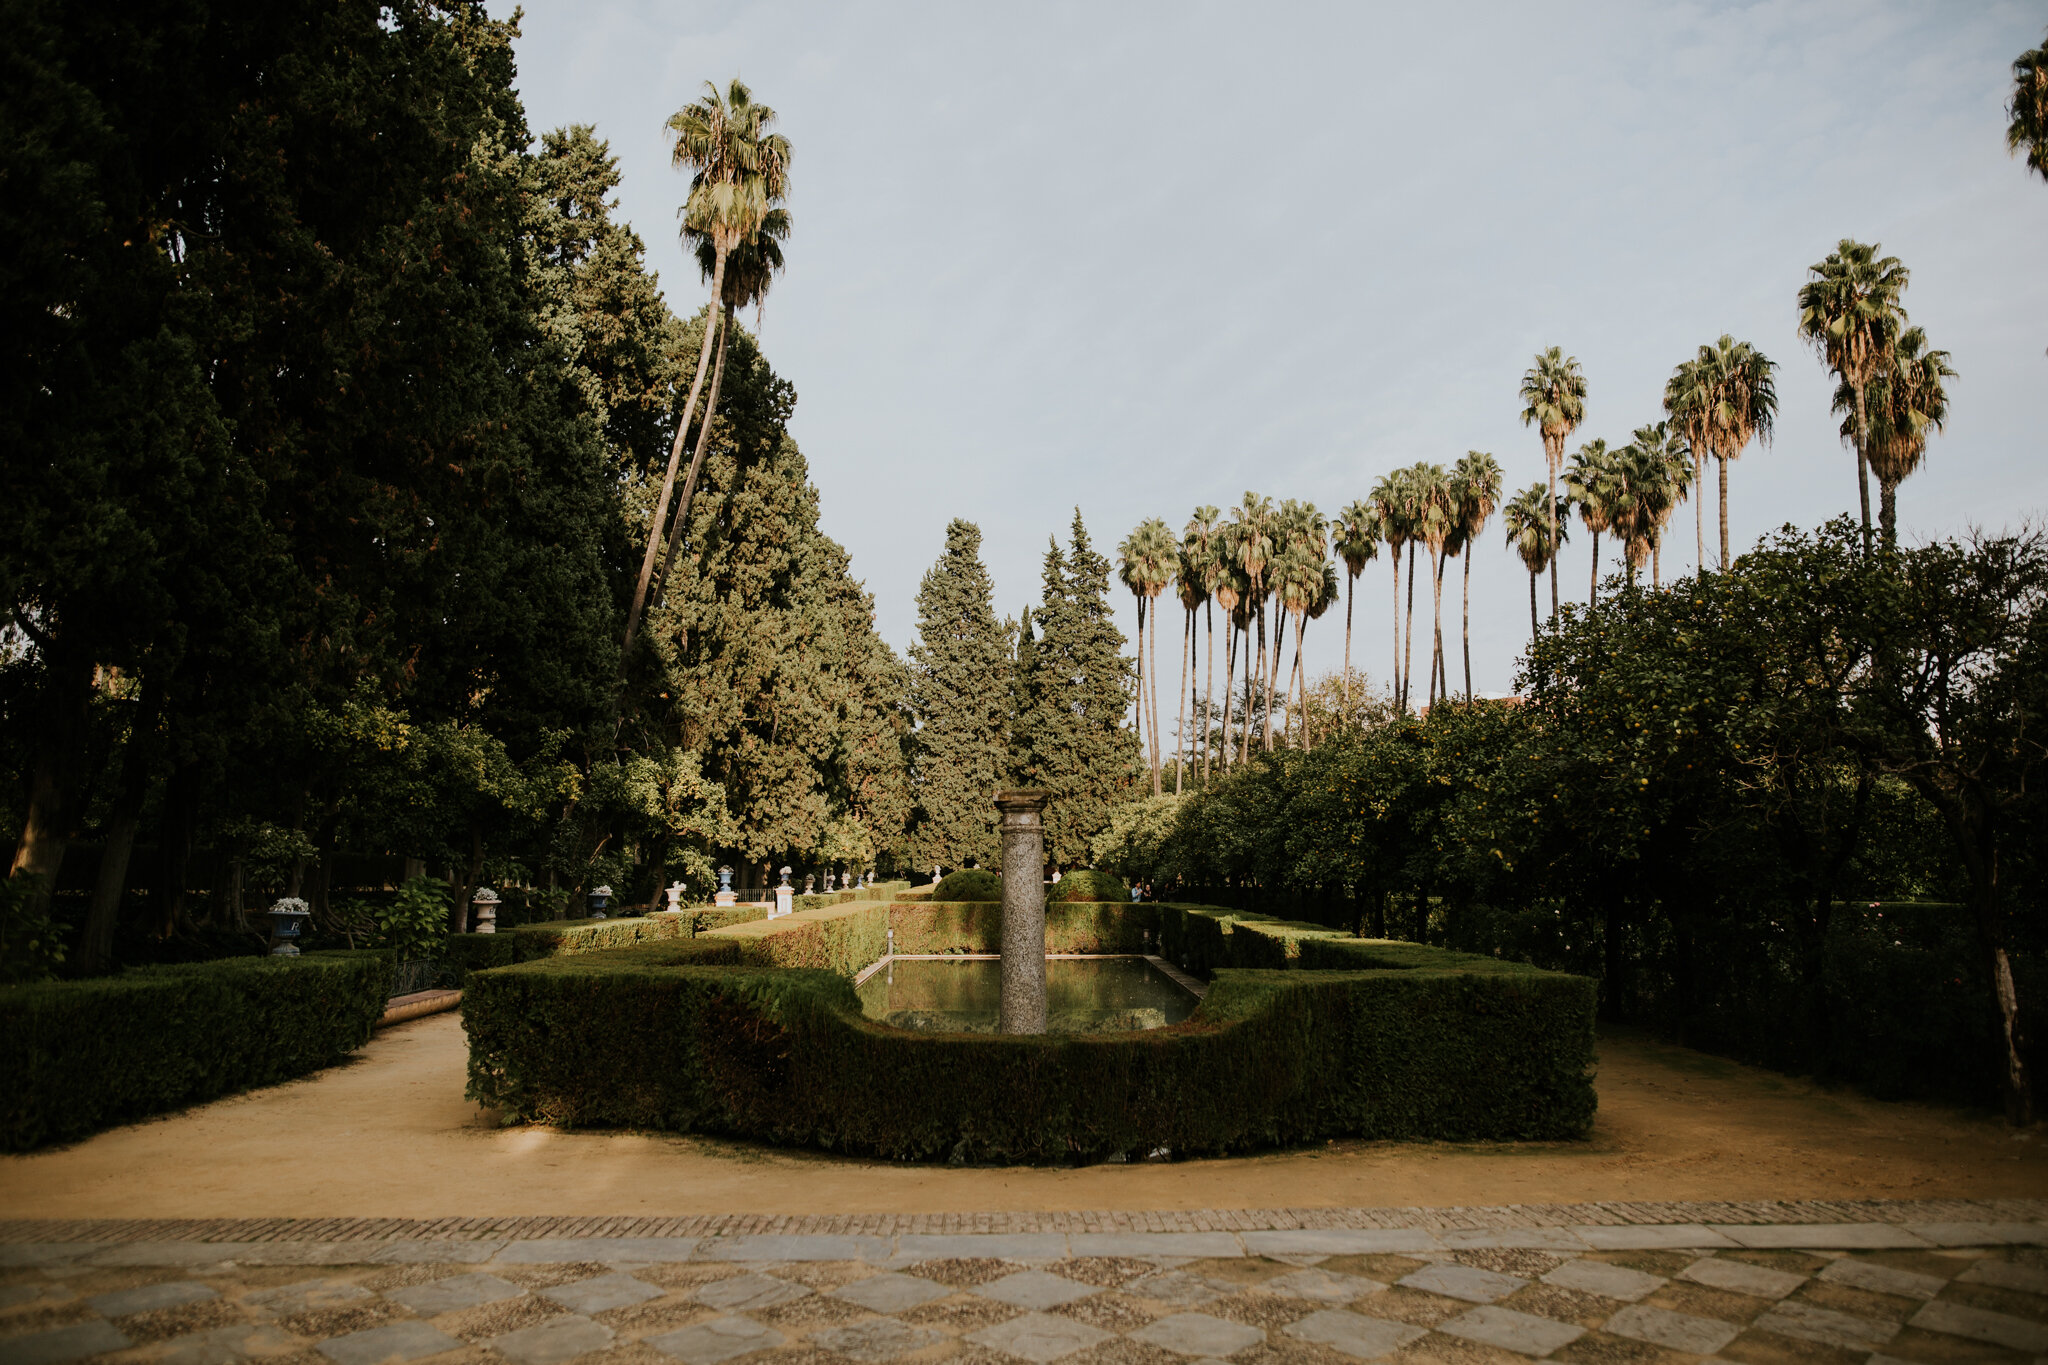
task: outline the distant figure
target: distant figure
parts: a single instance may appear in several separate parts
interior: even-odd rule
[[[1131,898],[1132,902],[1142,902],[1145,898],[1144,889],[1142,883],[1133,883],[1131,890]]]

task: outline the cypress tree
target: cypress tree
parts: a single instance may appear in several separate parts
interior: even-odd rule
[[[993,611],[990,578],[978,555],[982,536],[976,525],[957,518],[948,525],[945,550],[922,581],[918,597],[919,641],[911,650],[912,706],[918,725],[914,753],[917,806],[910,843],[915,865],[962,866],[969,857],[993,866],[997,851],[993,794],[998,776],[1006,767],[1009,642]]]
[[[1040,633],[1021,689],[1016,747],[1018,780],[1053,792],[1045,817],[1048,858],[1066,867],[1089,862],[1092,843],[1108,827],[1111,807],[1127,798],[1137,760],[1136,738],[1122,725],[1128,710],[1131,660],[1120,653],[1124,640],[1109,603],[1110,561],[1094,551],[1077,508],[1067,553],[1054,540],[1045,557],[1039,620]]]

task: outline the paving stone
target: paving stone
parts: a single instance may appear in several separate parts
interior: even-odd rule
[[[1581,1251],[1589,1250],[1591,1246],[1570,1228],[1520,1228],[1503,1230],[1451,1229],[1440,1230],[1436,1235],[1446,1249],[1523,1249]]]
[[[2048,1296],[2048,1271],[2039,1268],[2000,1260],[1982,1259],[1977,1261],[1956,1278],[1962,1282],[1976,1283]]]
[[[231,1365],[255,1357],[279,1354],[289,1349],[296,1339],[275,1325],[246,1323],[221,1327],[172,1339],[159,1348],[158,1365]]]
[[[1028,1270],[1013,1273],[972,1289],[975,1294],[1028,1309],[1046,1309],[1099,1293],[1099,1289],[1041,1271]]]
[[[164,1241],[134,1243],[96,1248],[88,1263],[93,1265],[116,1267],[187,1267],[216,1265],[224,1261],[238,1260],[259,1250],[260,1243],[249,1243]]]
[[[1247,1231],[1238,1236],[1249,1254],[1274,1256],[1302,1253],[1329,1255],[1373,1254],[1401,1254],[1440,1250],[1442,1245],[1433,1233],[1422,1229],[1311,1229],[1299,1230]]]
[[[479,1272],[444,1278],[424,1284],[386,1291],[385,1297],[408,1308],[424,1317],[428,1317],[521,1296],[527,1292],[519,1286],[492,1274]]]
[[[1872,1350],[1889,1342],[1899,1329],[1898,1324],[1871,1319],[1798,1301],[1779,1303],[1757,1319],[1751,1326],[1781,1335],[1854,1350]],[[2043,1330],[2042,1341],[2048,1347],[2048,1330]]]
[[[1598,1250],[1716,1249],[1734,1247],[1738,1244],[1720,1233],[1700,1224],[1678,1224],[1674,1225],[1629,1225],[1609,1226],[1579,1225],[1572,1229],[1589,1247]]]
[[[2039,1223],[1967,1222],[1907,1223],[1908,1230],[1938,1246],[1961,1247],[2004,1245],[2039,1245],[2048,1240],[2048,1228]]]
[[[803,1297],[811,1291],[801,1286],[762,1273],[750,1273],[710,1283],[698,1290],[695,1298],[710,1307],[726,1310],[749,1310],[769,1307]]]
[[[2048,1326],[2009,1315],[1937,1300],[1926,1304],[1909,1320],[1911,1326],[1991,1343],[2012,1349],[2037,1354],[2048,1352]]]
[[[1352,1356],[1365,1359],[1379,1358],[1428,1334],[1425,1328],[1339,1310],[1321,1310],[1284,1327],[1283,1333]]]
[[[543,1297],[581,1314],[589,1314],[640,1303],[660,1296],[664,1292],[624,1273],[617,1272],[553,1287],[540,1291]]]
[[[1712,1355],[1740,1334],[1743,1327],[1718,1320],[1638,1304],[1619,1310],[1601,1329],[1607,1333],[1698,1355]]]
[[[1680,1273],[1679,1278],[1735,1293],[1775,1300],[1784,1298],[1802,1285],[1807,1277],[1716,1257],[1710,1257],[1697,1262]]]
[[[1113,1334],[1068,1318],[1042,1312],[1031,1312],[970,1334],[964,1340],[1041,1365],[1110,1339]]]
[[[1056,1260],[1067,1256],[1067,1236],[1061,1233],[1027,1233],[1023,1234],[907,1234],[897,1238],[894,1261],[902,1265],[928,1259],[990,1257],[1021,1260]]]
[[[43,1266],[61,1265],[102,1250],[104,1245],[96,1243],[21,1243],[0,1245],[0,1267]]]
[[[318,1343],[317,1350],[338,1365],[379,1365],[394,1358],[408,1361],[460,1348],[463,1343],[422,1321],[406,1320],[344,1335]]]
[[[1403,1286],[1476,1303],[1491,1303],[1516,1291],[1529,1283],[1526,1279],[1468,1266],[1438,1263],[1429,1265],[1397,1281]]]
[[[0,1286],[0,1309],[11,1308],[40,1299],[44,1293],[44,1287],[32,1284],[19,1284],[15,1285]]]
[[[1585,1334],[1586,1328],[1520,1312],[1495,1305],[1482,1305],[1437,1325],[1438,1332],[1532,1356],[1545,1356]]]
[[[1200,1357],[1228,1356],[1265,1340],[1265,1333],[1258,1328],[1201,1313],[1185,1312],[1162,1318],[1130,1334],[1130,1338],[1186,1356]]]
[[[108,1317],[118,1317],[179,1306],[218,1297],[217,1291],[205,1285],[190,1281],[171,1281],[91,1296],[87,1301],[95,1310]]]
[[[780,1333],[744,1317],[728,1316],[697,1324],[644,1340],[647,1345],[688,1365],[712,1365],[748,1353],[778,1346],[785,1340]]]
[[[1930,1243],[1898,1225],[1877,1223],[1811,1225],[1787,1224],[1765,1225],[1715,1225],[1714,1230],[1741,1246],[1749,1248],[1843,1249],[1875,1249],[1924,1248]]]
[[[1244,1246],[1235,1234],[1219,1232],[1150,1232],[1146,1233],[1074,1233],[1067,1238],[1072,1256],[1127,1256],[1236,1257],[1244,1254]]]
[[[243,1304],[282,1316],[330,1307],[371,1297],[371,1292],[359,1285],[346,1281],[321,1278],[249,1293],[243,1296]]]
[[[713,1260],[758,1262],[771,1261],[886,1261],[894,1254],[890,1239],[885,1237],[778,1234],[759,1234],[702,1239],[698,1255]]]
[[[1213,1301],[1231,1291],[1220,1288],[1199,1277],[1180,1270],[1168,1270],[1136,1280],[1124,1287],[1126,1292],[1177,1306],[1194,1306]]]
[[[491,1347],[516,1365],[560,1365],[579,1356],[608,1348],[615,1337],[612,1329],[578,1314],[561,1318],[492,1338]]]
[[[919,1277],[897,1273],[887,1273],[860,1280],[834,1291],[835,1296],[879,1313],[896,1313],[948,1295],[952,1292],[949,1288]]]
[[[813,1344],[867,1365],[878,1365],[927,1348],[945,1340],[944,1334],[928,1328],[909,1326],[893,1318],[884,1317],[848,1326],[829,1329],[811,1334],[810,1340]]]
[[[480,1255],[466,1258],[473,1263],[488,1259],[495,1264],[555,1264],[585,1262],[612,1264],[624,1262],[648,1264],[680,1262],[695,1259],[703,1238],[544,1238],[496,1243],[503,1248],[490,1258]]]
[[[0,1365],[49,1365],[126,1348],[131,1343],[125,1335],[105,1321],[89,1321],[0,1341]]]
[[[1388,1288],[1386,1284],[1375,1280],[1316,1269],[1304,1269],[1263,1282],[1257,1287],[1267,1292],[1332,1304],[1343,1304]]]
[[[1563,1288],[1594,1294],[1626,1302],[1633,1302],[1653,1292],[1667,1282],[1666,1278],[1598,1261],[1573,1259],[1540,1277],[1544,1282]]]
[[[1904,1270],[1870,1261],[1852,1258],[1844,1258],[1831,1263],[1819,1272],[1817,1279],[1885,1294],[1926,1300],[1936,1297],[1947,1283],[1937,1277]]]

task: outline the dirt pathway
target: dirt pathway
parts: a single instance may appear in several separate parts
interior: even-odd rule
[[[1052,1169],[955,1169],[877,1163],[700,1138],[497,1127],[462,1095],[466,1049],[458,1018],[449,1013],[386,1029],[351,1063],[302,1080],[102,1134],[68,1149],[0,1160],[0,1214],[16,1217],[246,1217],[598,1215],[1453,1205],[1630,1200],[2000,1197],[2048,1196],[2048,1154],[2033,1134],[2014,1134],[1995,1118],[1916,1105],[1884,1104],[1623,1034],[1600,1042],[1600,1114],[1591,1140],[1574,1144],[1346,1144],[1239,1159]]]

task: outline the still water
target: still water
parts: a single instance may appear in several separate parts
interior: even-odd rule
[[[1198,1003],[1195,997],[1140,957],[1047,960],[1048,1026],[1050,1032],[1101,1032],[1158,1028],[1184,1020]],[[877,972],[858,988],[865,1016],[899,1027],[926,1032],[996,1032],[999,1014],[1001,962],[996,960],[899,960]]]

